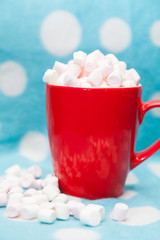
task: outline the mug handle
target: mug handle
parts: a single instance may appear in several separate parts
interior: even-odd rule
[[[130,170],[131,170],[137,166],[152,155],[160,149],[160,137],[157,141],[150,146],[144,150],[136,153],[134,153],[133,160],[131,163]],[[155,100],[151,100],[143,103],[139,97],[138,102],[139,116],[139,120],[140,126],[142,122],[144,117],[145,113],[149,110],[156,107],[160,107],[160,99]]]

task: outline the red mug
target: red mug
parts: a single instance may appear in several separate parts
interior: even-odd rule
[[[135,153],[134,150],[137,133],[138,128],[142,122],[145,113],[150,109],[156,107],[160,107],[160,100],[152,100],[145,103],[141,102],[142,92],[142,86],[127,88],[81,88],[75,87],[57,86],[46,84],[46,108],[48,132],[53,166],[55,174],[59,180],[61,190],[65,193],[79,197],[90,199],[94,199],[110,197],[118,197],[122,193],[128,171],[134,168],[160,149],[160,139],[143,151]]]

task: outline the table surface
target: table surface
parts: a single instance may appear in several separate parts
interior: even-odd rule
[[[71,217],[66,221],[57,220],[52,224],[44,224],[40,223],[36,220],[32,221],[25,221],[18,219],[8,219],[5,215],[5,208],[1,207],[0,210],[0,240],[19,240],[17,239],[30,240],[34,239],[43,240],[87,240],[110,239],[114,240],[121,239],[128,239],[133,240],[137,238],[140,239],[151,240],[149,239],[159,240],[160,230],[160,160],[159,162],[160,155],[158,153],[129,173],[124,190],[123,195],[119,198],[111,198],[92,201],[83,199],[79,199],[86,204],[91,203],[101,204],[105,207],[106,213],[104,221],[98,227],[91,227],[83,225],[80,221]],[[34,164],[21,156],[19,156],[17,149],[14,150],[0,153],[0,175],[4,175],[4,170],[14,164],[18,164],[23,168],[28,168]],[[117,202],[121,202],[127,204],[129,208],[128,217],[126,221],[120,223],[114,221],[110,218],[110,214],[114,206]],[[42,168],[42,179],[49,173],[53,172],[50,157],[46,161],[37,164]]]

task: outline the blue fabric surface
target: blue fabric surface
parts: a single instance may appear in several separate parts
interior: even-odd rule
[[[52,68],[55,60],[67,63],[72,57],[73,50],[82,50],[88,53],[96,49],[100,49],[105,54],[112,52],[121,60],[126,61],[128,68],[134,67],[141,77],[141,81],[143,88],[143,100],[147,101],[153,98],[160,98],[160,84],[159,80],[160,72],[159,64],[160,60],[160,19],[159,10],[160,4],[159,0],[152,1],[110,0],[93,1],[89,0],[75,1],[56,0],[50,1],[24,1],[0,0],[0,8],[1,12],[0,17],[0,175],[4,174],[5,169],[14,164],[19,164],[22,168],[26,168],[36,163],[42,167],[43,177],[52,171],[51,159],[48,147],[45,108],[45,96],[44,85],[42,81],[42,76],[47,68]],[[129,185],[125,187],[125,191],[129,190],[137,192],[136,195],[127,200],[117,199],[106,199],[94,201],[97,203],[104,205],[106,210],[106,215],[105,219],[100,226],[93,228],[82,225],[79,221],[71,217],[69,221],[56,221],[53,225],[41,224],[37,222],[20,222],[7,219],[4,215],[4,208],[0,208],[0,240],[35,239],[58,240],[77,239],[79,237],[68,235],[61,237],[57,237],[56,231],[66,228],[76,228],[86,230],[86,239],[90,240],[87,230],[89,230],[99,233],[98,237],[94,239],[110,239],[114,240],[121,239],[137,239],[141,238],[147,240],[153,239],[158,240],[160,232],[160,221],[158,220],[147,225],[137,226],[130,226],[112,221],[109,215],[113,207],[116,202],[125,202],[131,208],[136,207],[151,206],[160,211],[160,204],[159,177],[151,171],[152,167],[149,163],[158,163],[160,155],[158,153],[133,171],[136,175],[138,179],[138,183]],[[46,39],[54,36],[54,32],[44,33],[43,28],[46,30],[46,20],[48,16],[52,16],[51,25],[52,26],[53,14],[62,10],[65,16],[69,13],[73,19],[72,23],[77,27],[77,35],[75,35],[74,27],[69,35],[65,27],[59,35],[63,32],[67,38],[59,38],[65,51],[60,53],[56,44],[50,46]],[[160,134],[160,112],[158,110],[147,113],[142,125],[139,130],[137,141],[136,150],[142,150],[159,138]],[[102,43],[107,33],[102,32],[102,28],[107,21],[114,18],[123,22],[123,27],[120,31],[116,28],[117,39],[122,39],[112,44],[115,39],[110,40],[108,47]],[[57,19],[57,29],[62,27]],[[127,44],[121,49],[124,41]],[[83,200],[86,204],[91,201]],[[69,44],[73,39],[73,46]],[[155,214],[150,213],[154,218]],[[67,37],[71,35],[71,40]],[[158,164],[157,171],[160,169]]]

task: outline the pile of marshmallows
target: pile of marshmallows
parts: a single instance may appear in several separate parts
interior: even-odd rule
[[[56,61],[52,69],[48,69],[45,73],[43,77],[43,81],[52,85],[67,86],[75,87],[90,88],[96,87],[101,88],[107,88],[112,87],[110,88],[125,87],[137,87],[140,80],[140,75],[132,68],[127,71],[127,66],[125,62],[119,60],[112,54],[103,55],[99,50],[96,50],[91,53],[87,55],[84,51],[78,51],[73,53],[73,60],[71,60],[66,64]]]
[[[16,218],[21,217],[22,219],[29,220],[37,219],[43,223],[53,223],[56,219],[63,220],[68,220],[70,216],[80,220],[83,224],[91,226],[95,226],[99,225],[105,216],[105,209],[103,206],[95,204],[90,204],[86,205],[80,201],[74,200],[69,196],[60,192],[58,185],[58,181],[57,177],[51,174],[47,175],[45,179],[40,179],[42,171],[40,167],[36,165],[31,167],[26,170],[22,170],[19,165],[15,165],[5,170],[5,176],[1,177],[0,182],[0,207],[6,207],[6,216],[9,218]],[[124,221],[127,216],[128,206],[121,203],[117,203],[114,208],[112,214],[112,219],[118,221]]]

